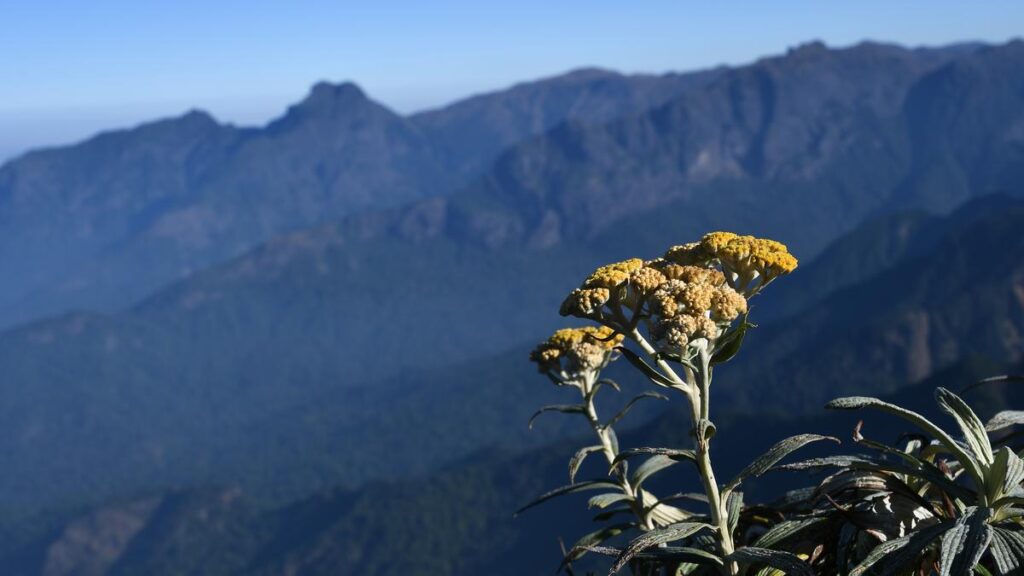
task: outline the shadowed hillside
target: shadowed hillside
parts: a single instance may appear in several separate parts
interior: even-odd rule
[[[522,305],[521,324],[467,324],[501,343],[500,331],[535,329],[490,355],[400,371],[387,378],[346,380],[339,375],[359,373],[351,358],[331,352],[358,346],[320,317],[332,305],[344,319],[347,292],[327,290],[324,275],[284,274],[268,286],[289,286],[323,298],[281,298],[294,303],[283,317],[263,316],[267,330],[252,322],[270,297],[282,296],[246,281],[196,307],[196,318],[172,307],[196,298],[183,288],[124,318],[78,316],[8,334],[0,343],[0,362],[19,369],[2,389],[1,417],[8,432],[0,442],[6,461],[23,472],[2,478],[7,508],[27,512],[41,504],[65,501],[86,492],[101,498],[144,489],[209,483],[238,484],[261,498],[283,501],[334,484],[354,486],[372,479],[426,473],[491,443],[517,447],[528,440],[522,425],[534,407],[556,398],[525,360],[529,343],[565,321],[554,314],[566,289],[545,283],[542,265],[573,261],[567,253],[557,260],[537,259],[475,273],[492,280],[497,300],[467,299],[466,318],[488,318],[486,308],[504,300]],[[903,228],[870,223],[836,243],[819,262],[798,271],[785,282],[831,285],[830,293],[781,320],[765,323],[751,333],[744,357],[718,376],[731,406],[805,413],[845,390],[885,394],[968,358],[982,357],[997,365],[1021,358],[1020,326],[1024,326],[1018,224],[1024,216],[1023,201],[998,196],[976,201],[947,217],[895,217],[892,222],[927,220],[929,233],[902,240]],[[411,331],[381,361],[390,369],[414,358],[417,344],[432,335]],[[888,255],[874,271],[863,267],[853,277],[833,276],[831,271],[861,267],[864,255],[881,244]],[[390,307],[394,324],[421,307],[412,291]],[[519,277],[535,278],[536,297],[496,290]],[[542,421],[542,430],[556,437],[566,430]],[[754,320],[772,304],[754,301]],[[436,310],[426,308],[415,322],[425,322]],[[387,352],[387,343],[375,336],[370,343]],[[654,257],[657,248],[650,246],[641,253]],[[460,296],[457,282],[448,291]]]

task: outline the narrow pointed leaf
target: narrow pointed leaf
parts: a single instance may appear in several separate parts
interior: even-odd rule
[[[652,548],[636,555],[633,559],[646,559],[657,560],[663,562],[694,562],[698,564],[721,566],[723,565],[722,559],[710,552],[694,547],[665,546],[667,547]]]
[[[692,521],[696,515],[683,509],[672,506],[662,503],[656,503],[650,513],[652,519],[658,527],[668,526],[674,524],[685,521]],[[653,495],[649,495],[650,500],[654,500]]]
[[[621,387],[613,380],[609,378],[602,378],[595,383],[593,392],[595,392],[604,386],[609,386],[618,392],[621,392]]]
[[[940,576],[965,576],[970,574],[985,552],[992,537],[992,531],[987,522],[991,514],[991,510],[984,507],[970,507],[965,512],[956,522],[952,528],[943,535],[940,556]]]
[[[560,569],[564,569],[568,564],[577,560],[587,553],[591,548],[600,544],[634,527],[634,523],[623,523],[605,527],[585,535],[579,539],[564,557]]]
[[[632,499],[629,495],[620,492],[618,493],[606,493],[597,495],[590,498],[588,502],[588,508],[595,508],[604,509],[613,504]]]
[[[920,529],[900,538],[889,540],[878,545],[854,568],[850,571],[848,576],[859,576],[871,568],[873,573],[887,576],[905,568],[907,564],[920,558],[921,553],[930,545],[953,527],[953,522],[946,522]]]
[[[591,480],[561,487],[547,492],[515,512],[515,516],[550,499],[560,496],[573,493],[590,490],[605,489],[619,489],[618,485],[612,482],[603,480]]]
[[[822,517],[813,517],[802,519],[782,522],[774,526],[762,535],[755,543],[756,546],[762,548],[769,548],[801,532],[806,529],[811,528],[825,522],[826,519]]]
[[[608,574],[614,574],[621,570],[629,561],[640,553],[650,548],[663,544],[684,539],[704,529],[711,529],[708,524],[694,522],[683,522],[662,528],[650,531],[631,541],[618,557]]]
[[[607,435],[612,446],[612,452],[618,454],[619,452],[619,441],[615,432],[613,428],[606,428],[605,432]]]
[[[711,359],[711,365],[717,365],[727,362],[733,358],[739,351],[742,345],[747,329],[754,325],[747,323],[747,315],[744,316],[736,328],[731,334],[727,335],[726,340],[720,344],[719,348],[714,354]]]
[[[789,471],[812,470],[824,468],[844,468],[909,475],[925,480],[937,486],[952,496],[968,503],[975,501],[976,494],[945,476],[935,465],[923,461],[920,467],[914,467],[896,462],[890,462],[880,458],[857,456],[835,456],[831,457],[814,458],[797,462],[775,466],[772,470],[785,470]]]
[[[694,451],[689,449],[675,449],[652,447],[643,447],[626,450],[618,454],[613,461],[613,467],[623,461],[639,455],[663,455],[677,461],[681,461],[686,460],[696,462],[696,455]]]
[[[977,486],[984,486],[983,475],[978,461],[966,451],[947,433],[924,417],[917,413],[883,401],[876,398],[866,397],[846,397],[833,400],[826,405],[826,409],[849,410],[871,407],[895,415],[911,422],[934,437],[951,453],[955,456],[970,474]]]
[[[575,475],[585,459],[589,454],[603,450],[603,446],[599,445],[595,445],[582,448],[576,452],[569,462],[569,467],[568,471],[570,484],[575,482]]]
[[[535,420],[542,414],[555,411],[565,413],[585,413],[585,407],[581,405],[550,405],[541,408],[534,413],[529,420],[527,428],[532,429]]]
[[[661,386],[670,387],[674,386],[673,382],[647,363],[644,359],[631,350],[623,346],[615,348],[632,364],[649,378],[654,383]]]
[[[991,418],[985,426],[986,430],[990,432],[1004,429],[1016,425],[1024,424],[1024,411],[1006,410],[998,413]]]
[[[984,425],[973,411],[961,398],[945,388],[939,387],[935,393],[936,399],[940,407],[948,414],[954,418],[961,429],[967,444],[979,462],[986,466],[992,465],[994,457],[993,451]]]
[[[726,560],[735,561],[745,565],[758,564],[764,564],[782,571],[790,576],[814,576],[814,572],[808,564],[797,556],[791,553],[763,548],[747,546],[739,549],[728,556]]]
[[[665,455],[657,454],[649,458],[645,461],[635,470],[631,476],[631,482],[634,487],[640,487],[647,478],[662,470],[677,464],[680,461]]]
[[[743,504],[743,493],[738,491],[734,491],[728,494],[726,505],[728,525],[731,532],[735,530],[738,523]]]
[[[823,440],[827,440],[839,443],[838,439],[833,437],[814,434],[802,434],[785,439],[777,443],[745,468],[732,480],[725,487],[726,492],[730,491],[736,487],[745,479],[752,476],[759,476],[771,468],[790,453],[810,443]]]
[[[651,398],[668,401],[668,397],[656,392],[645,392],[633,398],[604,426],[611,427],[618,423],[631,409],[639,401],[646,398]]]

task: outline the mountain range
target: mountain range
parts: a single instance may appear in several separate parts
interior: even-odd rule
[[[754,330],[741,358],[715,379],[737,419],[785,412],[802,424],[828,398],[844,392],[895,394],[959,366],[973,375],[1018,364],[1024,354],[1024,248],[1018,231],[1024,218],[1024,42],[912,50],[873,42],[836,50],[814,43],[744,66],[681,74],[627,76],[591,68],[469,99],[405,118],[373,102],[353,84],[316,84],[307,98],[261,129],[226,126],[200,112],[100,136],[75,146],[30,153],[0,167],[0,269],[9,280],[0,292],[0,452],[0,497],[0,557],[32,574],[191,573],[199,566],[223,566],[224,573],[324,573],[352,563],[368,574],[471,573],[499,554],[512,568],[534,570],[544,556],[518,559],[513,545],[525,532],[506,524],[480,537],[512,499],[540,489],[556,458],[523,451],[579,430],[552,420],[530,433],[522,426],[534,408],[557,398],[524,360],[531,344],[559,325],[558,302],[596,265],[622,257],[650,257],[716,228],[779,238],[803,261],[800,269],[754,301]],[[389,551],[419,538],[408,565],[387,565]],[[445,509],[426,496],[451,499],[466,496],[461,509]],[[666,426],[655,422],[634,432],[645,438]],[[655,404],[635,414],[641,422],[659,413]],[[452,531],[423,537],[435,521]]]

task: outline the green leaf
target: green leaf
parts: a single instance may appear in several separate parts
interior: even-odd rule
[[[595,393],[604,386],[609,386],[617,392],[621,392],[621,387],[613,380],[609,378],[600,378],[595,384],[593,389],[593,393]]]
[[[943,535],[940,556],[940,576],[965,576],[969,574],[985,552],[992,537],[992,531],[987,522],[991,514],[991,509],[983,507],[969,507],[961,517],[957,519],[953,527]]]
[[[936,399],[941,409],[954,418],[962,431],[966,442],[976,458],[985,468],[993,464],[994,454],[985,427],[978,417],[961,398],[945,388],[939,387],[935,393]]]
[[[747,329],[753,325],[747,322],[747,314],[745,314],[735,329],[720,342],[718,350],[714,353],[710,361],[712,365],[718,365],[729,361],[737,354],[742,345]]]
[[[986,430],[990,432],[1004,429],[1016,425],[1024,424],[1024,411],[1006,410],[998,413],[991,418],[985,426]]]
[[[589,549],[634,527],[635,523],[621,523],[614,525],[605,527],[585,535],[579,539],[564,557],[560,569],[564,569],[570,563],[577,560],[587,553]]]
[[[616,433],[613,428],[607,428],[603,431],[605,431],[612,446],[612,452],[618,454],[619,452],[619,441]]]
[[[576,452],[570,461],[568,471],[570,484],[575,482],[575,476],[586,457],[591,453],[598,452],[603,450],[603,446],[599,445],[595,445],[582,448]]]
[[[1024,535],[1017,531],[1013,531],[996,526],[993,530],[993,535],[990,550],[998,572],[1002,576],[1019,576],[1024,573]]]
[[[613,461],[612,466],[613,468],[622,461],[626,460],[638,455],[663,455],[678,461],[686,460],[696,462],[696,456],[694,451],[689,449],[673,449],[653,447],[642,447],[627,450],[618,454]]]
[[[631,476],[631,483],[635,488],[639,488],[647,478],[662,470],[677,464],[679,460],[661,454],[657,454],[649,458],[635,470]]]
[[[637,402],[645,398],[653,398],[668,401],[668,397],[656,392],[645,392],[633,398],[604,426],[611,427],[618,423],[629,411]]]
[[[728,495],[726,503],[728,525],[730,532],[735,532],[739,520],[743,505],[743,492],[733,491]]]
[[[745,479],[752,476],[759,476],[771,468],[787,455],[800,448],[810,443],[823,440],[828,440],[839,443],[838,439],[833,437],[814,434],[802,434],[785,439],[777,443],[745,468],[732,480],[724,487],[724,492],[728,492],[734,489]]]
[[[725,559],[746,565],[757,564],[764,564],[780,570],[791,576],[814,576],[814,572],[807,563],[794,554],[787,552],[749,546],[738,549]]]
[[[645,550],[663,544],[684,539],[704,529],[712,529],[708,524],[693,522],[682,522],[662,528],[649,531],[630,542],[627,547],[623,550],[610,570],[609,574],[614,574],[621,570],[630,560]]]
[[[827,520],[823,517],[812,517],[797,520],[785,521],[775,525],[756,540],[755,545],[761,548],[768,548],[783,541],[788,538],[799,533],[804,530],[819,525]]]
[[[979,488],[985,485],[982,470],[977,460],[963,449],[950,435],[918,413],[911,411],[875,398],[867,397],[846,397],[833,400],[826,405],[826,409],[853,410],[868,407],[892,414],[911,422],[937,439],[961,464],[968,472]]]
[[[892,574],[904,568],[907,563],[919,558],[922,551],[926,549],[929,545],[953,527],[953,522],[945,522],[914,531],[900,538],[889,540],[878,545],[855,567],[850,571],[848,576],[859,576],[880,562],[883,564],[871,572],[881,576]]]
[[[666,387],[673,387],[675,384],[669,379],[663,375],[657,370],[651,366],[643,359],[633,351],[623,346],[620,346],[615,349],[620,351],[625,358],[638,369],[642,372],[655,384]]]
[[[604,509],[613,504],[626,500],[632,500],[630,495],[619,492],[617,493],[606,493],[597,495],[590,498],[588,502],[588,508],[595,508]]]
[[[651,559],[663,562],[694,562],[698,564],[709,564],[719,566],[723,565],[722,559],[712,553],[702,549],[694,547],[680,547],[668,546],[650,549],[635,556],[636,559]]]
[[[855,456],[831,456],[833,457],[814,458],[797,462],[775,466],[772,470],[810,470],[836,467],[908,475],[925,480],[940,488],[952,497],[956,498],[966,503],[972,503],[976,497],[975,493],[951,480],[936,467],[930,463],[923,461],[920,467],[912,467],[904,464],[871,457]]]
[[[1024,463],[1009,447],[1004,446],[996,452],[994,462],[989,471],[989,480],[992,484],[989,488],[990,499],[994,500],[1004,495],[1013,493],[1020,488],[1020,484],[1024,478]]]
[[[565,413],[585,413],[585,406],[581,405],[550,405],[541,408],[534,413],[529,420],[527,428],[532,429],[535,420],[542,414],[555,411]]]
[[[550,491],[540,496],[528,504],[516,511],[513,515],[517,515],[546,501],[559,496],[583,491],[600,489],[605,488],[617,490],[620,488],[617,484],[604,480],[593,480],[567,485]]]
[[[692,519],[695,515],[689,511],[669,505],[663,501],[659,500],[655,495],[646,490],[641,489],[637,500],[642,503],[643,508],[650,512],[652,521],[653,519],[658,526],[667,526]]]

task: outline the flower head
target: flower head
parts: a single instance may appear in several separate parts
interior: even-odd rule
[[[675,355],[685,355],[689,345],[701,340],[711,343],[739,316],[747,311],[746,298],[729,285],[724,274],[709,265],[702,266],[668,263],[662,265],[661,271],[667,279],[649,298],[649,317],[648,326],[656,344],[665,352]],[[665,262],[670,260],[666,255]]]
[[[584,288],[614,288],[619,286],[629,280],[631,274],[641,269],[644,265],[643,259],[635,258],[599,267],[586,279],[583,285]]]
[[[668,280],[662,272],[651,266],[645,266],[631,273],[629,280],[630,287],[634,289],[636,293],[643,297],[652,294]]]
[[[773,240],[757,238],[752,236],[742,236],[729,232],[713,232],[705,235],[699,243],[674,247],[666,254],[665,259],[680,264],[704,257],[707,262],[717,261],[730,284],[748,296],[754,295],[775,278],[792,272],[797,267],[798,261],[789,252],[785,245]]]
[[[563,302],[560,309],[560,314],[564,316],[577,316],[587,318],[596,316],[600,310],[610,299],[611,293],[608,288],[577,288],[572,291]]]
[[[596,327],[568,328],[556,331],[553,335],[536,347],[530,354],[530,360],[536,363],[540,371],[548,373],[562,381],[573,382],[595,374],[606,366],[612,359],[614,348],[622,342],[623,337],[608,327]]]
[[[560,315],[601,320],[603,307],[614,299],[624,301],[630,299],[630,286],[634,281],[640,286],[646,286],[658,281],[653,271],[645,272],[645,262],[637,257],[599,267],[588,276],[579,288],[573,290],[565,299],[560,309]]]

